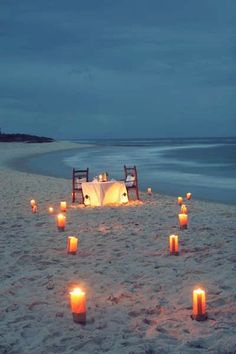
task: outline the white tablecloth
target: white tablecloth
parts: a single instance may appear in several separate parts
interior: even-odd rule
[[[116,203],[120,204],[128,202],[127,192],[126,187],[124,182],[120,181],[109,181],[107,182],[88,182],[82,183],[82,187],[83,195],[85,200],[85,204],[93,206],[99,206],[111,204]]]

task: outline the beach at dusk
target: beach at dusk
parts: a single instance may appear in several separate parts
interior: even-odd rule
[[[0,354],[236,354],[236,237],[236,54],[235,47],[236,25],[236,0],[230,0],[153,0],[85,1],[41,0],[37,2],[30,0],[2,0],[0,7],[0,193],[1,206],[0,221]]]
[[[186,230],[179,230],[178,218],[179,208],[177,198],[156,193],[149,195],[143,190],[140,201],[132,201],[122,206],[86,207],[78,203],[71,204],[71,180],[20,172],[6,166],[9,160],[49,152],[76,148],[71,142],[56,142],[48,144],[1,143],[1,164],[0,175],[2,192],[1,231],[1,340],[0,349],[1,353],[167,353],[235,353],[235,247],[236,207],[232,206],[195,200],[194,195],[191,200],[184,199],[189,211],[189,224]],[[74,322],[71,314],[69,293],[74,286],[81,286],[87,294],[87,323],[83,325]],[[207,321],[198,322],[192,319],[192,290],[200,286],[206,290]],[[67,222],[64,233],[57,230],[55,218],[60,209],[60,200],[67,200],[68,208],[66,214]],[[67,238],[70,234],[80,238],[77,255],[69,255],[66,250]],[[179,235],[179,256],[169,255],[168,237],[172,234]],[[37,213],[32,213],[30,202],[32,198],[38,203]],[[49,205],[55,209],[51,215],[48,211]]]

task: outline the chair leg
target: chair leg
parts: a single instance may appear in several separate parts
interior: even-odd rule
[[[136,189],[136,196],[139,201],[139,192],[137,188]]]
[[[130,200],[129,189],[127,187],[127,192],[128,202]]]
[[[75,192],[73,190],[72,195],[72,203],[76,202],[75,201]]]
[[[84,198],[82,190],[81,193],[82,202],[84,205]]]

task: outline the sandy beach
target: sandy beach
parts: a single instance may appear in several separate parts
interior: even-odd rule
[[[236,257],[235,252],[236,206],[203,202],[193,198],[187,202],[189,210],[189,226],[187,230],[179,230],[177,215],[180,209],[175,198],[155,193],[150,196],[142,191],[141,202],[132,202],[125,206],[87,207],[71,204],[71,180],[43,176],[17,171],[7,165],[11,159],[40,153],[74,148],[75,144],[66,141],[47,144],[0,143],[1,219],[1,249],[0,354],[88,353],[141,354],[184,353],[236,353],[236,286],[235,275]],[[87,298],[87,322],[85,326],[73,322],[69,302],[69,292],[74,285],[80,285],[85,289]],[[199,322],[191,319],[192,309],[192,290],[199,285],[203,286],[206,290],[208,321]],[[57,213],[61,199],[69,203],[65,233],[57,231],[55,216],[48,213],[48,207],[52,205]],[[68,235],[78,235],[80,241],[77,255],[68,255],[66,251],[66,240]],[[168,236],[172,234],[179,234],[180,256],[169,256]],[[30,204],[32,197],[38,202],[38,213],[32,214]]]

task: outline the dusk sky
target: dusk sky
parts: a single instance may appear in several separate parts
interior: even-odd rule
[[[55,138],[166,137],[211,136],[235,136],[236,129],[236,0],[67,0],[0,0],[0,126],[3,132],[17,132],[50,136]]]

